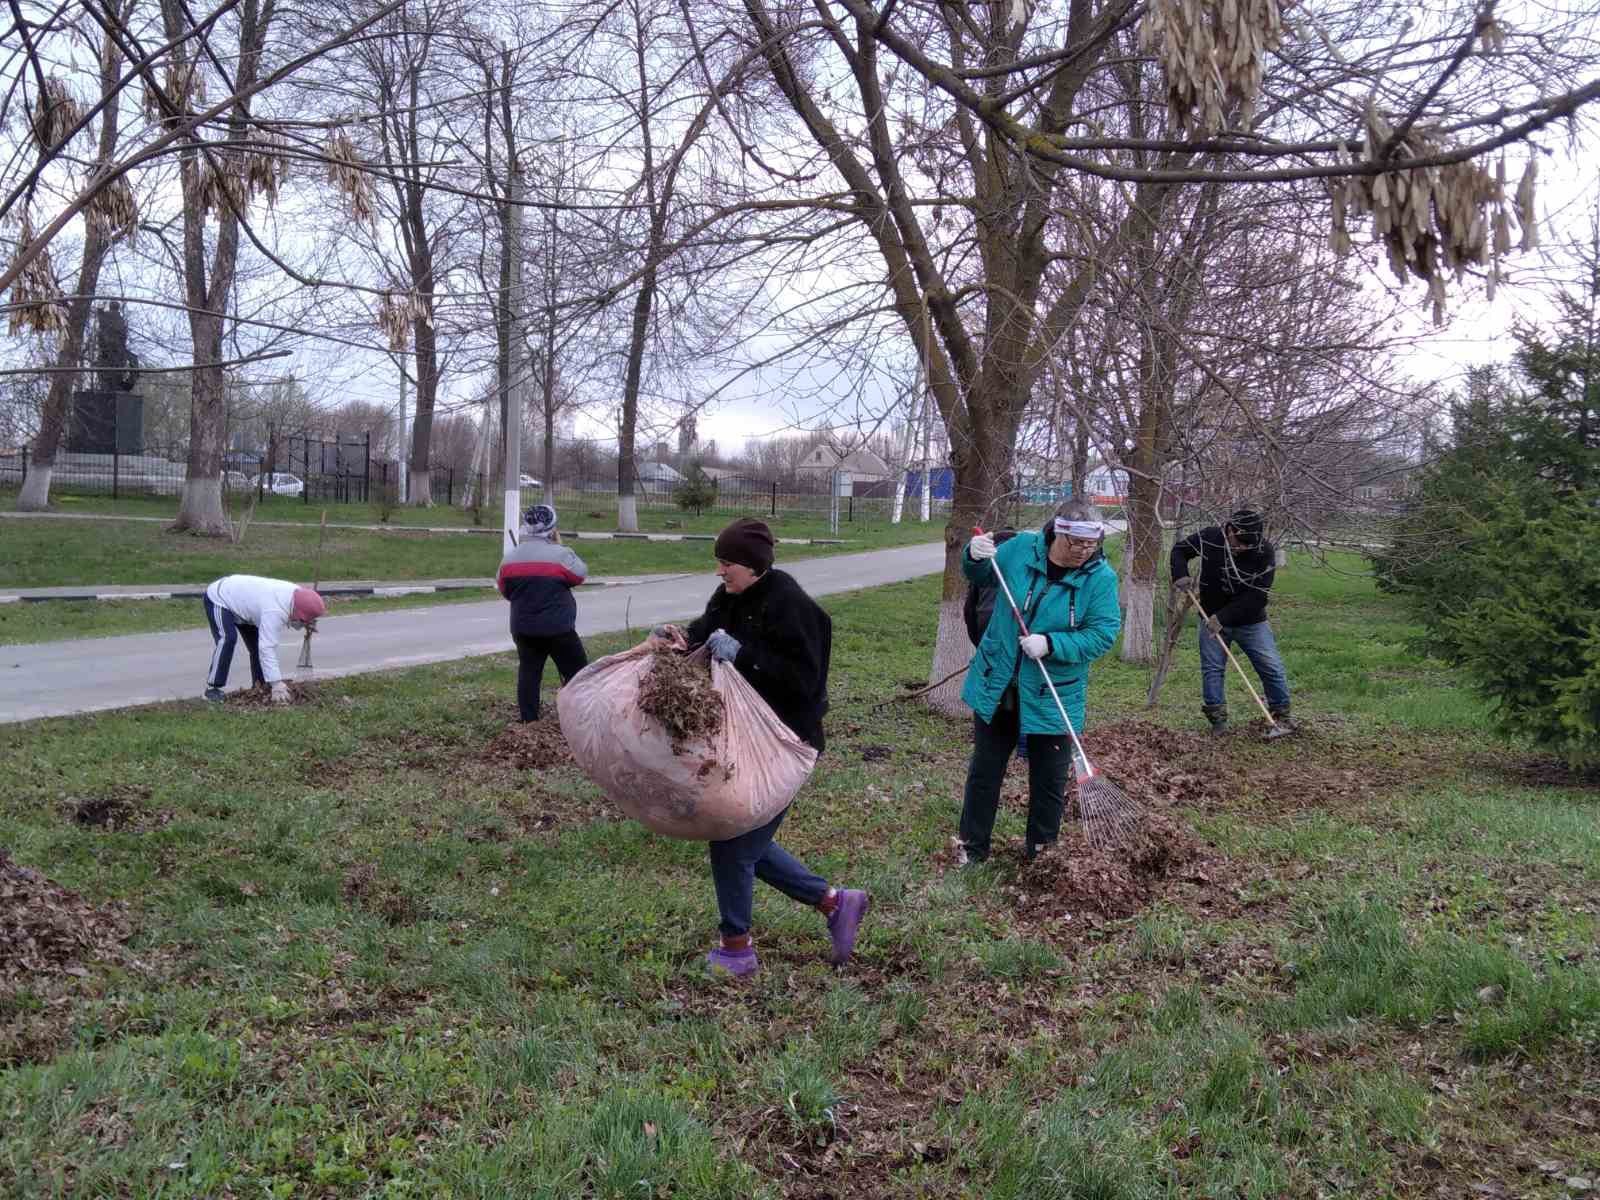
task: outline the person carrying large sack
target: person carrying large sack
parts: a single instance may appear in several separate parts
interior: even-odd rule
[[[773,567],[775,541],[767,524],[752,518],[738,518],[721,531],[714,546],[720,584],[702,615],[685,630],[675,625],[657,626],[650,638],[685,650],[704,643],[713,659],[732,665],[791,731],[820,753],[825,743],[822,721],[828,707],[827,682],[831,651],[831,620],[791,575]],[[759,962],[751,935],[756,878],[826,916],[831,943],[830,961],[841,966],[852,955],[859,927],[871,903],[865,890],[834,888],[774,841],[788,807],[765,824],[741,836],[709,843],[710,862],[720,915],[720,941],[707,956],[708,966],[744,979],[756,973]]]

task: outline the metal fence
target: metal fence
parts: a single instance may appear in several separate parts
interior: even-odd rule
[[[400,504],[400,467],[393,461],[374,461],[368,436],[325,438],[296,434],[273,437],[264,453],[226,452],[222,477],[225,492],[232,495],[285,498],[307,504]],[[893,479],[841,479],[822,473],[770,479],[749,475],[725,475],[710,481],[697,506],[686,508],[677,502],[686,480],[655,472],[635,482],[635,503],[640,513],[694,513],[828,519],[836,509],[840,523],[890,518],[895,487]],[[144,496],[180,496],[186,476],[186,447],[147,448],[141,453],[58,452],[52,468],[52,495],[100,495],[117,499]],[[548,501],[578,519],[615,520],[618,498],[616,476],[558,475],[555,479],[521,489],[526,504]],[[449,463],[430,467],[432,501],[454,507],[497,507],[503,492],[500,475],[470,472]],[[0,490],[17,490],[30,469],[28,448],[0,452]],[[905,519],[916,520],[920,510],[920,477],[911,472],[903,501]],[[950,502],[936,486],[931,511],[942,516]]]

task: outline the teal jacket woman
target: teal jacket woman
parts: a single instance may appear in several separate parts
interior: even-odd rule
[[[960,840],[968,861],[986,859],[1005,766],[1019,738],[1027,738],[1030,780],[1030,803],[1026,850],[1029,857],[1056,840],[1073,756],[1066,727],[1041,673],[1047,671],[1076,731],[1084,728],[1086,687],[1090,663],[1111,649],[1121,625],[1117,575],[1103,555],[1104,524],[1094,506],[1069,501],[1037,532],[1021,533],[996,547],[991,539],[977,538],[963,550],[962,569],[970,581],[983,583],[999,570],[1033,637],[1024,640],[1010,605],[1000,596],[968,670],[961,698],[975,714],[975,740],[964,800]]]

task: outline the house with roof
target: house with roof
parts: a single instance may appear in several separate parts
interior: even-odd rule
[[[892,473],[888,465],[878,454],[865,447],[847,451],[830,442],[822,442],[811,448],[795,467],[795,472],[803,482],[813,482],[817,488],[826,491],[828,480],[838,475],[838,495],[847,496],[854,494],[856,484],[874,484],[890,479]]]

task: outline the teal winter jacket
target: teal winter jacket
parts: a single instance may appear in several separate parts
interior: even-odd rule
[[[992,581],[992,570],[999,568],[1031,632],[1048,636],[1050,652],[1037,664],[1020,653],[1020,629],[1003,595],[997,596],[993,613],[968,670],[961,698],[986,723],[991,721],[1007,688],[1016,681],[1022,734],[1063,734],[1066,729],[1040,673],[1046,669],[1076,730],[1083,731],[1088,664],[1111,649],[1121,624],[1116,571],[1100,555],[1054,584],[1047,579],[1045,538],[1042,532],[1024,532],[1003,543],[993,559],[976,563],[964,549],[961,560],[965,575],[974,582]]]

